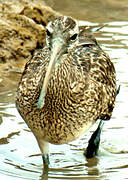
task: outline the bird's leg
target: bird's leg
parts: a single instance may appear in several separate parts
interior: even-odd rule
[[[119,94],[120,90],[120,84],[117,89],[116,96]]]
[[[85,155],[87,158],[91,158],[95,157],[98,153],[99,146],[100,142],[100,137],[102,128],[104,123],[103,120],[109,120],[110,118],[110,117],[106,115],[107,116],[102,117],[103,121],[102,119],[99,124],[97,129],[96,130],[92,135],[88,143],[88,147],[87,147]],[[116,96],[119,94],[120,90],[120,84],[117,89]]]
[[[42,157],[44,166],[48,166],[50,164],[49,159],[49,154],[43,154]]]
[[[87,146],[86,153],[85,154],[86,158],[91,158],[95,157],[98,153],[100,141],[100,138],[101,132],[104,122],[101,120],[99,124],[97,129],[96,130],[92,135],[88,143],[88,148]]]
[[[43,161],[44,169],[47,169],[50,163],[49,160],[49,143],[45,141],[44,141],[41,139],[36,137],[38,144],[42,154],[42,157]]]

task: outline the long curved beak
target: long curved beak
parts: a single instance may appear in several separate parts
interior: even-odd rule
[[[39,98],[37,105],[37,108],[42,109],[45,103],[45,98],[46,94],[49,81],[49,80],[54,69],[56,63],[59,57],[63,51],[63,47],[64,43],[62,39],[60,39],[56,38],[56,40],[55,38],[52,44],[51,56],[50,60],[46,73],[43,84],[41,90]]]

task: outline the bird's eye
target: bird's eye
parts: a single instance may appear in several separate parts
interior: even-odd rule
[[[75,40],[77,38],[77,34],[75,34],[69,38],[71,39],[69,40]]]
[[[51,36],[51,32],[50,34],[49,30],[46,30],[46,32],[47,36]]]

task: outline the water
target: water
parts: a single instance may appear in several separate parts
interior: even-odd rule
[[[76,14],[73,9],[70,14],[75,16],[79,15],[79,19],[84,19],[81,23],[89,24],[96,29],[101,26],[101,22],[102,20],[102,25],[107,22],[107,25],[100,32],[96,34],[97,39],[103,49],[110,55],[111,59],[114,63],[116,69],[118,82],[121,86],[120,94],[117,96],[115,108],[111,120],[105,123],[101,138],[101,144],[98,158],[88,160],[83,156],[83,152],[92,133],[97,128],[97,123],[83,136],[79,139],[67,145],[58,145],[60,146],[50,145],[50,160],[51,164],[48,176],[49,180],[56,179],[71,179],[108,180],[119,179],[121,180],[128,179],[128,127],[127,123],[128,119],[128,112],[127,108],[128,104],[128,70],[127,72],[128,64],[128,22],[119,18],[118,22],[114,12],[112,17],[111,23],[107,13],[106,20],[104,14],[101,15],[105,19],[97,17],[93,19],[92,23],[89,18],[85,19],[82,15]],[[3,72],[3,75],[0,79],[0,158],[1,162],[0,169],[0,179],[13,180],[27,179],[28,180],[36,180],[38,179],[43,180],[47,178],[42,175],[43,171],[42,161],[39,148],[34,137],[18,113],[15,107],[15,93],[18,81],[19,81],[21,74],[16,67],[10,71]],[[93,12],[95,17],[97,12],[90,8],[90,12]],[[58,1],[57,9],[60,6]],[[47,1],[51,3],[56,1]],[[121,17],[125,17],[125,13]],[[66,9],[64,13],[67,13]],[[64,10],[60,8],[60,10]]]

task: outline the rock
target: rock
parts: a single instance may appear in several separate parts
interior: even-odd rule
[[[58,16],[60,15],[54,11],[50,8],[46,6],[42,5],[38,6],[39,5],[39,1],[30,1],[29,5],[25,0],[20,1],[20,0],[16,1],[16,5],[14,1],[5,0],[7,1],[3,1],[0,6],[0,11],[1,9],[0,16],[0,63],[3,63],[11,61],[25,61],[29,60],[32,56],[34,51],[38,48],[39,48],[43,47],[45,35],[45,27],[49,21]]]
[[[0,62],[6,62],[10,60],[21,60],[25,58],[26,60],[30,59],[33,53],[33,52],[37,47],[38,46],[43,46],[45,35],[45,28],[42,26],[35,23],[34,21],[27,17],[22,15],[16,14],[9,14],[5,17],[7,17],[6,22],[3,18],[0,22],[0,30],[1,28],[0,35]]]
[[[34,23],[41,24],[44,26],[46,26],[48,22],[52,20],[56,17],[60,15],[61,14],[57,13],[50,8],[51,7],[44,6],[40,8],[41,7],[35,6],[26,6],[21,12],[21,13],[19,14],[24,15],[32,19],[34,19],[32,20],[36,22]]]

